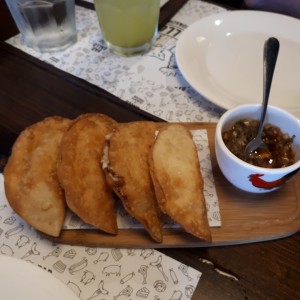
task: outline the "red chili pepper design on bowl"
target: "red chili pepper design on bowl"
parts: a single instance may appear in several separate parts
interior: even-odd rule
[[[249,180],[252,184],[254,186],[258,188],[268,189],[272,189],[278,187],[288,181],[299,169],[296,170],[284,176],[283,177],[273,181],[265,181],[265,180],[261,178],[262,176],[263,178],[264,174],[252,174],[248,176]]]

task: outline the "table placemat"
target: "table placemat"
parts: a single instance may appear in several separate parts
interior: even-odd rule
[[[19,34],[6,42],[33,56],[71,74],[87,81],[106,90],[124,100],[152,114],[170,122],[216,122],[224,110],[205,99],[188,84],[180,73],[175,60],[175,51],[176,43],[182,31],[198,19],[206,16],[224,11],[225,9],[212,4],[196,0],[189,0],[165,27],[160,30],[156,44],[147,54],[129,58],[117,57],[108,51],[103,40],[95,11],[76,6],[76,17],[78,36],[78,42],[63,52],[48,54],[41,54],[25,46]]]
[[[136,249],[96,248],[56,244],[44,239],[32,228],[12,211],[4,194],[4,178],[0,173],[0,255],[6,255],[21,259],[39,266],[61,280],[77,294],[80,299],[89,300],[93,299],[97,300],[104,299],[108,300],[123,299],[190,299],[201,276],[200,272],[169,257],[153,249]]]

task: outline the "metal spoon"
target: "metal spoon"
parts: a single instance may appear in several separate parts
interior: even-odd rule
[[[264,47],[263,60],[263,96],[262,109],[259,126],[258,130],[257,135],[253,140],[248,143],[245,149],[245,153],[249,155],[252,151],[259,155],[266,156],[272,156],[266,144],[263,142],[261,137],[263,129],[265,116],[266,114],[269,97],[273,76],[279,50],[279,42],[276,38],[272,37],[265,41]]]

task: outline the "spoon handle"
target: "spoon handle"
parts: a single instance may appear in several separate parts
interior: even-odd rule
[[[266,41],[264,45],[263,62],[263,69],[264,67],[263,74],[264,85],[263,94],[263,101],[262,110],[259,129],[258,130],[258,134],[261,135],[262,130],[265,116],[270,92],[273,75],[275,68],[276,63],[280,45],[278,40],[276,38],[272,37],[267,40]]]

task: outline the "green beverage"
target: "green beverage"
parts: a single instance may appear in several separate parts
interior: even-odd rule
[[[160,7],[160,0],[94,0],[94,2],[100,26],[104,39],[106,42],[109,49],[116,54],[128,56],[143,53],[148,51],[156,40],[158,19]]]

